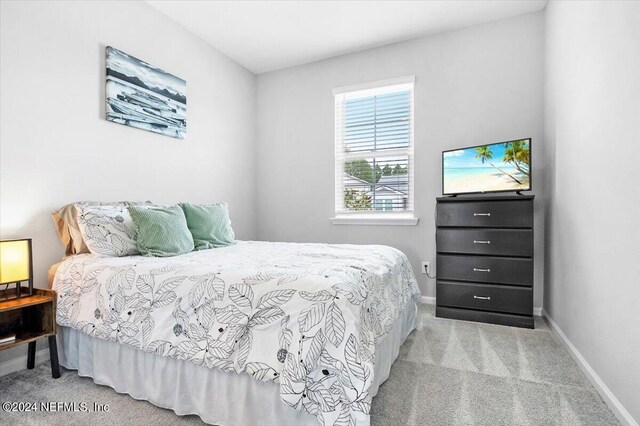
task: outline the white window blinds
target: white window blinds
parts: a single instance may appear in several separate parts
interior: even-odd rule
[[[413,97],[414,77],[407,77],[390,81],[334,90],[335,100],[335,169],[336,173],[335,206],[336,214],[383,214],[392,215],[413,213],[413,181],[414,173],[413,152],[414,148],[413,133]]]

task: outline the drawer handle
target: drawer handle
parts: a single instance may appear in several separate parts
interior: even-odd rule
[[[474,299],[486,300],[490,300],[490,297],[486,296],[479,296],[473,295]]]
[[[488,240],[474,240],[473,243],[476,244],[489,244],[492,243]]]
[[[490,213],[474,213],[474,216],[490,216]]]
[[[478,272],[490,272],[490,269],[473,268],[473,271]]]

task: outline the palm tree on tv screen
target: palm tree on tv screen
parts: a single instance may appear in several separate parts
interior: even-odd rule
[[[522,184],[518,179],[496,166],[488,160],[492,159],[493,152],[487,145],[483,145],[475,148],[476,155],[475,158],[480,158],[483,165],[487,161],[491,166],[495,168],[502,173],[507,175],[513,180],[519,184]]]
[[[529,166],[530,162],[530,153],[529,144],[523,140],[509,142],[505,144],[505,149],[503,161],[511,164],[519,171],[529,177],[530,170]]]

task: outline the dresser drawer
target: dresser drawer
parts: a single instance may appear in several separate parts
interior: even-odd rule
[[[481,322],[534,329],[534,321],[533,316],[526,316],[510,314],[492,312],[460,308],[455,308],[436,306],[436,316],[438,317]]]
[[[533,264],[532,259],[520,258],[496,257],[467,255],[463,256],[453,255],[443,255],[439,254],[437,257],[437,263],[436,270],[438,279],[451,280],[456,280],[515,285],[522,286],[532,286],[533,282]]]
[[[500,229],[461,229],[439,228],[436,233],[438,253],[449,253],[472,254],[504,256],[525,257],[531,257],[533,254],[533,237],[532,230]]]
[[[533,200],[523,200],[521,201],[461,202],[441,202],[437,204],[437,226],[442,227],[489,227],[512,228],[529,228],[533,227]]]
[[[498,285],[482,284],[464,283],[445,281],[437,281],[436,288],[436,302],[438,306],[452,307],[526,315],[533,315],[533,292],[531,288]]]

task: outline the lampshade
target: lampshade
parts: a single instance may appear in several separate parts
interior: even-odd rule
[[[25,239],[23,240],[14,240],[0,241],[0,284],[12,283],[30,280],[31,276],[31,239]]]

